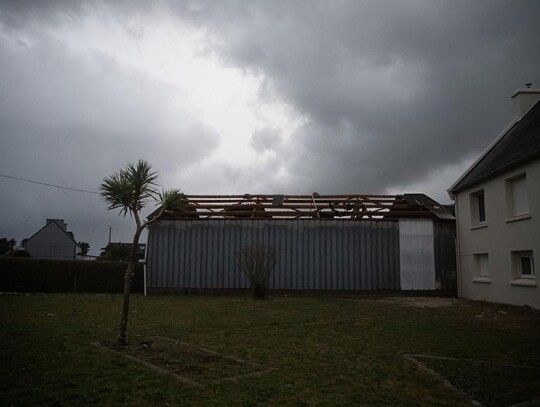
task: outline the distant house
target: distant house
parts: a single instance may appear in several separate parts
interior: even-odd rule
[[[458,259],[459,263],[458,286],[459,294],[466,298],[519,305],[528,305],[540,310],[540,289],[538,285],[538,261],[540,253],[540,90],[527,88],[516,91],[513,96],[514,102],[515,118],[475,162],[448,190],[455,202],[458,236]]]
[[[77,245],[73,233],[67,231],[67,225],[63,219],[46,219],[46,225],[29,238],[23,240],[22,244],[32,258],[67,259],[75,259]]]

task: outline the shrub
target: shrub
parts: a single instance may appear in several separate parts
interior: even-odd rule
[[[245,247],[239,252],[237,257],[239,266],[241,270],[249,279],[252,292],[253,299],[267,299],[268,295],[267,294],[269,279],[277,261],[277,254],[274,248],[259,245]]]

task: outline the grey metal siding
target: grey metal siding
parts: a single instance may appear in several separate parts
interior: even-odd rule
[[[235,255],[244,247],[255,244],[261,244],[274,247],[278,254],[278,262],[270,279],[270,288],[276,289],[395,290],[400,289],[399,252],[399,234],[397,221],[359,221],[298,219],[294,220],[249,220],[188,219],[184,220],[170,220],[152,224],[149,231],[147,264],[148,288],[195,288],[210,289],[249,288],[249,283],[236,264]]]

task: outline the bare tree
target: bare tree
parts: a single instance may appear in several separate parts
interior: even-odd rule
[[[277,253],[274,248],[262,246],[263,245],[256,245],[243,248],[238,254],[237,257],[238,264],[241,270],[248,278],[250,282],[253,299],[267,299],[268,297],[267,290],[268,292],[269,279],[277,261]]]
[[[134,268],[137,260],[136,253],[140,236],[145,227],[159,218],[166,210],[181,210],[185,204],[185,196],[179,189],[163,190],[159,193],[156,189],[158,173],[151,170],[150,164],[143,160],[139,160],[136,164],[128,163],[125,168],[104,179],[100,187],[101,195],[108,205],[109,210],[120,209],[120,214],[132,216],[135,220],[136,228],[131,248],[128,266],[124,278],[124,288],[119,337],[118,341],[123,346],[127,345],[127,329],[129,305],[129,298]],[[141,220],[141,211],[150,201],[154,201],[160,208],[156,215],[146,221]]]

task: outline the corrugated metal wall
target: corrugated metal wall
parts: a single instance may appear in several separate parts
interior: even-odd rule
[[[201,219],[165,221],[151,225],[148,240],[147,267],[147,284],[149,288],[195,288],[220,289],[249,287],[249,283],[236,264],[235,254],[244,247],[254,244],[261,244],[274,247],[278,254],[278,262],[270,279],[270,289],[305,289],[366,290],[381,289],[400,290],[400,264],[398,223],[394,221],[369,221],[321,220],[300,219],[296,220],[231,220],[225,219],[205,220]]]
[[[433,221],[429,219],[399,219],[399,226],[400,264],[400,284],[402,290],[435,290],[434,235]]]

